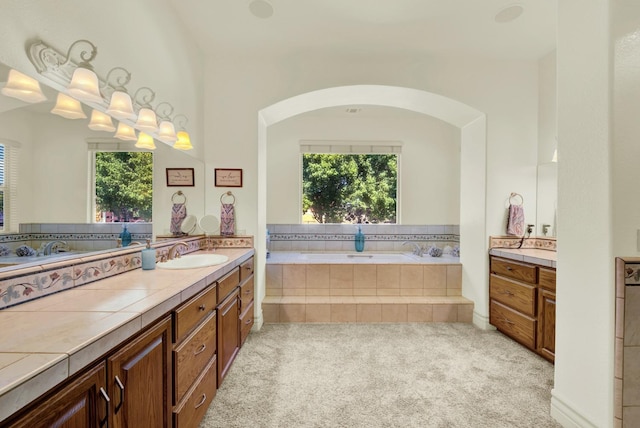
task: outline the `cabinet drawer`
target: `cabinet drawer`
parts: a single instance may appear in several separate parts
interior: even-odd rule
[[[216,314],[214,310],[209,316],[187,339],[174,349],[173,356],[175,391],[174,403],[178,402],[188,390],[210,360],[215,355],[216,349]]]
[[[243,281],[254,273],[254,259],[252,256],[251,258],[240,265],[240,281]]]
[[[243,345],[251,329],[254,324],[254,305],[252,300],[251,302],[243,311],[240,317],[240,327],[241,331],[240,336],[240,346]]]
[[[254,297],[254,277],[252,276],[246,280],[240,287],[240,312],[244,311],[247,306],[253,301]]]
[[[237,267],[232,271],[230,272],[218,281],[217,290],[218,288],[217,302],[220,303],[239,285],[240,281],[240,276],[239,271],[241,270]]]
[[[530,265],[509,260],[492,257],[491,260],[491,272],[511,278],[534,284],[537,283],[537,267]]]
[[[551,291],[556,292],[556,271],[552,269],[543,268],[539,268],[539,286]]]
[[[175,311],[174,316],[174,343],[179,342],[215,309],[216,303],[216,287],[214,285],[209,287]]]
[[[491,300],[490,307],[490,323],[503,333],[531,349],[535,349],[535,341],[536,323],[535,319],[528,317],[509,308],[494,300]]]
[[[490,277],[490,298],[500,302],[510,307],[531,317],[535,317],[535,299],[536,287],[508,279],[492,274]]]
[[[198,427],[217,391],[216,374],[216,357],[214,356],[209,363],[185,398],[180,404],[174,408],[173,417],[173,426],[176,428],[185,428]]]

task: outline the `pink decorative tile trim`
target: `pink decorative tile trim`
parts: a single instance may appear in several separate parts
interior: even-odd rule
[[[523,242],[521,237],[505,236],[492,236],[490,239],[490,249],[495,248],[507,248],[514,249],[512,248],[533,249],[540,249],[556,251],[556,238],[542,238],[538,237],[532,238],[525,238]],[[521,240],[522,242],[522,246],[520,246]]]

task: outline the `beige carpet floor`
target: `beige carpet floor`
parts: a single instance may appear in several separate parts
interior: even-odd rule
[[[553,365],[497,332],[480,330],[468,324],[452,323],[428,323],[424,324],[271,324],[250,335],[218,392],[203,421],[201,428],[265,427],[491,427],[559,427],[549,415],[550,391],[553,385]]]

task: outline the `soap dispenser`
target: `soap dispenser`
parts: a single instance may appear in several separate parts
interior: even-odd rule
[[[122,245],[122,247],[126,247],[130,245],[132,239],[131,234],[127,229],[126,224],[123,226],[123,230],[121,233],[119,237],[120,237]]]
[[[364,248],[364,245],[365,237],[361,230],[361,226],[358,226],[358,231],[355,236],[355,250],[358,252],[363,252]]]
[[[151,247],[150,243],[150,239],[146,239],[146,248],[142,250],[141,254],[142,264],[142,270],[151,270],[155,269],[156,263],[156,250]]]

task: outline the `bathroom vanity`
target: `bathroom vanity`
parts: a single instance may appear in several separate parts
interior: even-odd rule
[[[550,361],[554,362],[555,354],[556,276],[555,259],[555,252],[537,249],[491,249],[490,254],[490,323],[503,333]]]
[[[0,351],[0,425],[16,427],[38,426],[129,427],[153,426],[195,427],[200,422],[253,324],[253,249],[247,248],[215,250],[229,257],[228,262],[215,266],[184,270],[157,269],[149,271],[138,269],[0,311],[0,320],[5,325],[20,325],[21,329],[11,329]]]

